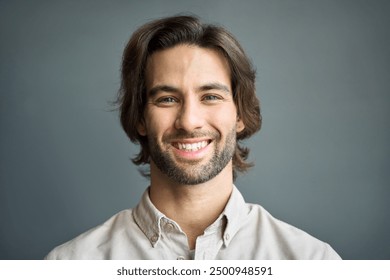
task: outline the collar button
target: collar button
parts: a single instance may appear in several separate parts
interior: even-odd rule
[[[175,228],[173,224],[171,223],[167,223],[165,226],[166,231],[168,232],[172,232],[174,229]]]
[[[156,243],[158,240],[158,235],[155,235],[151,237],[151,241],[154,243]]]

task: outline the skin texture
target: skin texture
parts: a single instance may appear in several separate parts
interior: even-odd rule
[[[154,53],[147,62],[146,75],[146,82],[148,101],[145,109],[144,120],[138,127],[138,131],[142,136],[147,136],[151,154],[151,176],[150,197],[155,206],[164,214],[178,223],[187,236],[190,250],[194,248],[196,243],[196,237],[202,234],[205,228],[215,221],[224,208],[231,194],[233,181],[232,174],[232,157],[236,141],[236,133],[244,129],[244,124],[237,118],[237,111],[233,100],[230,76],[230,69],[224,57],[215,50],[186,45],[180,45],[172,48]]]

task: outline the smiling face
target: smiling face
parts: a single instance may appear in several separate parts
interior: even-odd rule
[[[186,45],[180,45],[172,48],[154,53],[148,60],[146,71],[147,104],[145,109],[144,120],[138,127],[138,131],[142,136],[147,136],[151,157],[152,173],[154,165],[165,175],[177,183],[188,185],[193,185],[203,183],[213,178],[226,168],[232,173],[232,158],[236,145],[236,133],[244,129],[244,125],[237,117],[237,113],[232,94],[229,65],[223,56],[215,50]]]

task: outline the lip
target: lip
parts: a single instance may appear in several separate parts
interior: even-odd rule
[[[208,152],[211,147],[212,140],[208,138],[193,138],[189,139],[180,139],[172,141],[171,144],[174,149],[173,148],[174,153],[178,158],[182,158],[188,160],[199,160],[203,158]],[[179,144],[177,143],[186,144],[191,144],[203,142],[203,141],[207,141],[207,145],[195,151],[179,149],[177,145]]]

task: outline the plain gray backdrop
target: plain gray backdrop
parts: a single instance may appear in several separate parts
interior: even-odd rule
[[[389,119],[390,115],[390,1],[305,0],[222,1],[0,1],[0,154],[0,259],[41,259],[54,247],[103,222],[118,211],[135,206],[148,183],[129,159],[140,149],[129,141],[119,125],[118,114],[109,104],[115,99],[120,83],[120,63],[124,46],[134,30],[149,20],[184,12],[198,14],[204,21],[223,25],[238,37],[257,69],[257,93],[261,101],[263,117],[263,129],[246,143],[251,149],[250,159],[257,164],[251,171],[237,180],[236,184],[248,202],[261,204],[276,217],[300,228],[328,243],[345,259],[390,259],[389,187],[390,143]]]

